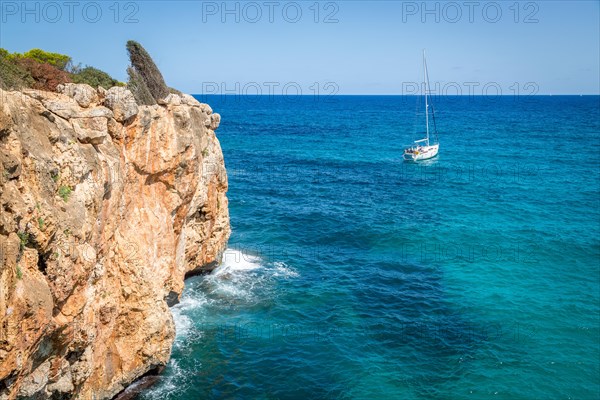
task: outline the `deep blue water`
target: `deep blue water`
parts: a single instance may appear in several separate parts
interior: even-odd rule
[[[223,116],[218,133],[228,169],[232,237],[222,266],[210,276],[188,279],[181,303],[173,309],[178,331],[171,362],[159,383],[142,396],[147,399],[593,399],[600,398],[600,97],[448,97],[434,99],[441,145],[439,158],[427,163],[409,164],[402,162],[401,150],[425,128],[415,97],[355,96],[311,98],[212,96],[204,100]]]

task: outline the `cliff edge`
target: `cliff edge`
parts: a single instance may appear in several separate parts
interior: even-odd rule
[[[185,275],[214,268],[224,250],[230,233],[227,197],[227,179],[221,147],[215,133],[221,118],[191,96],[171,94],[154,106],[139,106],[127,88],[96,89],[84,84],[60,84],[58,93],[30,90],[0,93],[0,399],[31,398],[111,398],[138,377],[167,363],[175,333],[170,308],[181,294]]]

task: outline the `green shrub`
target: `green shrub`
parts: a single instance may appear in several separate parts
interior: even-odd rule
[[[17,234],[20,240],[19,247],[20,252],[22,252],[29,243],[29,234],[26,232],[18,232]]]
[[[130,59],[131,67],[137,74],[145,84],[154,100],[162,99],[169,94],[169,90],[160,71],[146,50],[137,42],[131,40],[127,42],[126,46]]]
[[[72,192],[72,188],[68,186],[61,186],[58,191],[59,196],[63,199],[63,201],[67,202]]]
[[[32,49],[22,55],[21,57],[34,60],[40,63],[48,64],[60,70],[65,71],[71,63],[71,57],[62,54],[49,52],[35,48],[37,49]]]
[[[38,217],[38,225],[41,230],[43,230],[44,226],[44,219],[42,217]]]
[[[4,49],[0,48],[0,88],[4,90],[14,90],[26,87],[31,87],[35,82],[32,76],[26,69],[16,63],[9,52]]]
[[[96,88],[100,86],[106,89],[109,89],[114,86],[117,86],[119,82],[113,78],[105,72],[90,66],[86,66],[86,67],[78,71],[71,76],[74,83],[84,83]]]
[[[32,49],[22,54],[18,53],[12,53],[0,47],[0,89],[7,90],[17,90],[23,88],[31,88],[50,91],[56,91],[56,87],[60,84],[71,82],[88,84],[95,88],[100,86],[108,89],[114,86],[126,86],[126,84],[114,79],[107,73],[91,66],[82,67],[73,64],[71,57],[62,54],[49,52],[39,49]],[[155,104],[154,100],[151,104]]]
[[[22,272],[21,268],[19,264],[17,264],[16,269],[16,275],[19,280],[21,280],[23,275]]]

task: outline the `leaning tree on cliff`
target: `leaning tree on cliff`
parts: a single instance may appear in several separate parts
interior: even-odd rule
[[[128,80],[127,87],[132,93],[135,99],[137,104],[142,105],[152,105],[157,103],[155,99],[150,92],[150,91],[145,82],[140,75],[133,67],[127,67],[127,73],[129,78]]]
[[[129,54],[131,65],[128,69],[129,81],[128,85],[139,104],[156,104],[156,101],[165,97],[169,94],[169,90],[160,71],[146,50],[137,42],[131,40],[127,42],[126,47]]]

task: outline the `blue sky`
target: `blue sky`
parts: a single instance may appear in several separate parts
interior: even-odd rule
[[[458,1],[454,2],[390,1],[265,1],[250,2],[192,1],[112,1],[40,2],[2,1],[0,5],[0,46],[12,51],[23,52],[35,47],[71,55],[76,62],[99,67],[120,80],[126,80],[127,56],[124,45],[129,38],[141,42],[155,59],[169,85],[190,93],[236,91],[250,94],[315,93],[366,94],[409,94],[421,77],[421,49],[426,48],[432,86],[435,91],[451,94],[493,94],[500,90],[502,94],[598,94],[600,90],[600,1]]]

